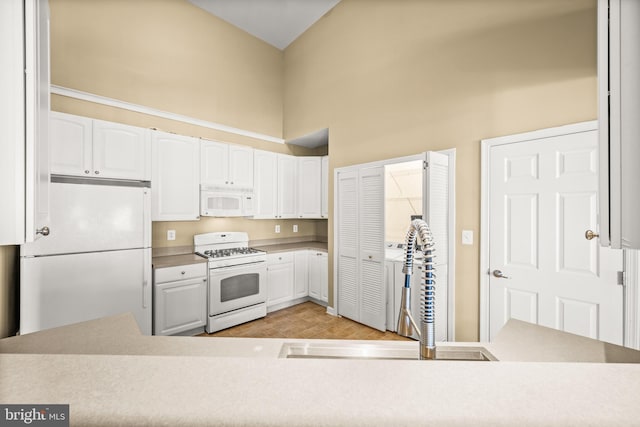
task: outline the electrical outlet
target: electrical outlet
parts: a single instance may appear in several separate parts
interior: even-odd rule
[[[471,230],[462,230],[462,244],[465,245],[473,245],[473,231]]]
[[[296,233],[298,232],[298,226],[299,225],[295,224],[293,226],[293,232]]]
[[[275,233],[280,233],[281,230],[280,225],[275,225]]]
[[[172,241],[176,239],[176,231],[174,230],[167,230],[167,240]]]

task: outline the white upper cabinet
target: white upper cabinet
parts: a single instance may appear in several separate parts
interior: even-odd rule
[[[93,120],[93,174],[97,177],[106,177],[119,179],[146,180],[151,180],[151,151],[149,130],[143,128],[98,120]]]
[[[51,112],[50,121],[51,172],[55,174],[84,176],[90,174],[92,166],[92,119],[84,117],[77,116],[56,112]]]
[[[278,218],[297,218],[297,205],[296,201],[297,189],[297,174],[298,170],[296,157],[279,153],[278,158]]]
[[[235,189],[244,191],[253,189],[254,179],[254,148],[211,141],[206,141],[201,143],[201,177],[200,182],[203,187],[216,188]]]
[[[152,221],[182,221],[199,219],[200,140],[195,138],[166,133],[157,131],[152,131]]]
[[[321,217],[324,218],[328,218],[328,186],[329,178],[328,174],[329,170],[328,165],[328,156],[323,156],[321,162]]]
[[[203,186],[224,187],[229,185],[228,172],[228,148],[227,144],[212,142],[201,142],[201,176],[200,181]]]
[[[151,180],[151,148],[149,130],[142,128],[56,112],[52,112],[50,120],[51,166],[51,173],[56,174],[87,177],[140,180]]]
[[[254,148],[246,147],[235,145],[229,145],[229,177],[231,185],[235,188],[248,189],[253,189],[254,183],[253,169],[254,155]]]
[[[277,170],[278,171],[277,153],[259,150],[255,150],[254,157],[254,171],[255,185],[254,189],[255,207],[254,219],[264,219],[277,218],[278,188]]]
[[[255,186],[254,193],[256,201],[254,219],[297,218],[296,200],[297,178],[297,158],[292,156],[259,150],[255,150],[254,165]]]
[[[299,218],[321,218],[321,210],[322,176],[321,172],[322,168],[322,159],[318,156],[297,157],[298,167],[297,210]]]

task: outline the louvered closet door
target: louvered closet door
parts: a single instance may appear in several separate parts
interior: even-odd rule
[[[339,172],[337,181],[338,197],[337,196],[339,237],[338,246],[338,311],[340,315],[357,321],[359,319],[358,306],[358,205],[358,174],[356,170],[347,172]]]
[[[426,159],[427,165],[424,175],[424,188],[426,188],[426,196],[424,200],[423,212],[425,212],[425,220],[430,227],[435,244],[436,251],[434,255],[436,281],[435,294],[436,292],[435,317],[436,341],[447,341],[448,323],[448,273],[449,209],[449,159],[447,155],[435,152],[426,152]],[[416,286],[412,298],[419,298],[420,288]]]
[[[384,277],[384,215],[385,209],[384,186],[384,167],[377,167],[373,168],[359,169],[359,231],[360,285],[359,297],[360,305],[360,322],[382,331],[386,330],[386,291]]]

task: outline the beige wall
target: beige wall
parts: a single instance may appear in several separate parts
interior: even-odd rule
[[[194,6],[186,0],[104,0],[92,1],[70,0],[50,0],[51,26],[51,79],[54,84],[206,120],[274,136],[282,136],[282,103],[283,75],[282,52]]]
[[[81,1],[75,0],[51,0],[51,76],[54,84],[277,137],[282,137],[283,113],[283,52],[207,13],[184,0],[125,1],[117,0]],[[192,245],[193,234],[216,231],[247,231],[252,239],[314,236],[326,221],[280,221],[221,218],[204,218],[200,221],[180,222],[154,222],[153,227],[153,247]],[[317,150],[272,143],[55,95],[52,99],[52,110],[70,113],[200,137],[247,145],[260,149],[297,155],[320,154]],[[176,241],[166,241],[167,229],[177,230]],[[274,233],[274,224],[281,224],[283,233]],[[299,232],[294,234],[291,230],[294,223],[299,225]]]
[[[18,313],[17,308],[18,277],[18,270],[17,266],[18,256],[18,246],[0,246],[0,338],[14,335],[18,326],[17,317]]]
[[[284,134],[287,139],[327,126],[330,131],[330,169],[366,162],[414,154],[427,150],[457,148],[456,283],[456,340],[476,340],[479,335],[479,301],[480,139],[593,119],[596,115],[596,0],[447,0],[342,0],[332,11],[285,50]],[[476,236],[473,247],[459,245],[461,229],[473,230]],[[333,247],[333,224],[329,221],[329,247]]]

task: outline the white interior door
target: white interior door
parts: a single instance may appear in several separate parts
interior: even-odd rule
[[[623,344],[623,288],[617,284],[617,271],[622,270],[622,251],[601,247],[596,239],[589,241],[584,237],[587,230],[597,231],[598,150],[597,131],[594,126],[590,129],[559,135],[516,138],[490,146],[488,155],[489,239],[488,261],[489,269],[489,340],[493,338],[508,319],[513,318],[617,344]]]
[[[386,331],[386,292],[384,272],[384,245],[385,177],[384,166],[365,168],[359,170],[359,195],[358,199],[360,280],[359,292],[360,312],[359,322],[382,331]]]
[[[359,320],[358,281],[358,249],[359,245],[358,236],[358,171],[347,171],[337,173],[337,189],[338,231],[339,235],[338,244],[337,275],[338,289],[338,314],[355,320]]]

